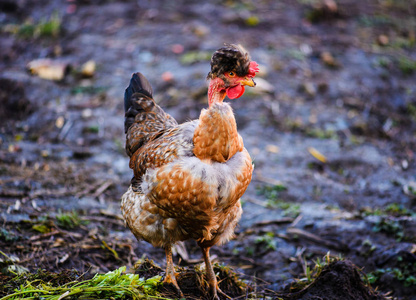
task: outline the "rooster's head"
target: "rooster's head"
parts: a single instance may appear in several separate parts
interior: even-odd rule
[[[209,102],[210,106],[214,102],[222,101],[226,95],[231,99],[239,98],[243,95],[246,85],[252,87],[256,85],[253,79],[259,70],[258,65],[255,61],[251,61],[248,53],[242,46],[230,44],[232,45],[226,45],[215,52],[211,59],[211,70],[206,78],[211,80],[209,91]]]

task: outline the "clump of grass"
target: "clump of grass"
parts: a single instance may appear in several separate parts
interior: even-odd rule
[[[137,274],[125,274],[126,267],[125,266],[105,274],[97,274],[91,279],[79,282],[75,281],[56,286],[41,279],[30,280],[30,278],[26,280],[16,289],[14,293],[2,298],[2,300],[23,299],[35,299],[56,300],[65,298],[70,299],[145,299],[153,298],[154,299],[167,299],[159,296],[158,289],[161,277],[157,276],[147,279],[140,278]]]
[[[104,93],[107,91],[108,87],[102,86],[76,86],[72,88],[70,92],[74,95],[83,94],[93,95],[97,94]]]
[[[416,121],[416,102],[415,104],[411,103],[410,102],[407,106],[407,111],[413,120]],[[416,191],[414,191],[415,196],[416,195]]]
[[[365,257],[369,257],[377,248],[377,246],[373,245],[371,241],[368,239],[367,239],[362,242],[361,247],[362,250],[359,252]]]
[[[265,245],[265,249],[268,250],[273,250],[273,251],[277,250],[277,243],[275,239],[274,238],[274,233],[272,232],[268,232],[263,235],[256,238],[255,241],[256,244],[261,244]]]
[[[291,285],[291,291],[301,290],[311,283],[321,274],[322,270],[330,264],[337,261],[342,259],[339,257],[334,257],[330,255],[329,251],[322,259],[318,258],[314,263],[314,266],[310,266],[305,258],[303,268],[304,272],[304,276],[296,280],[296,282]]]
[[[32,229],[41,233],[43,233],[42,234],[51,232],[52,230],[55,226],[54,222],[47,216],[42,216],[37,219],[38,220],[33,221]]]
[[[258,194],[265,196],[267,200],[265,205],[270,208],[283,210],[283,215],[290,217],[295,217],[299,215],[300,211],[300,205],[284,201],[280,197],[280,193],[288,189],[283,185],[275,185],[271,186],[264,186],[258,189]]]
[[[67,229],[73,229],[82,225],[84,225],[88,224],[88,221],[84,220],[82,220],[76,211],[66,212],[64,213],[60,211],[56,217],[57,225],[62,228]]]
[[[11,242],[19,240],[19,237],[15,234],[13,232],[9,231],[8,230],[4,228],[0,228],[0,240],[4,240],[6,242]]]
[[[336,133],[332,130],[325,130],[317,128],[308,128],[305,133],[306,133],[307,136],[313,137],[321,139],[336,139],[337,137]]]
[[[100,129],[99,125],[90,125],[92,126],[84,127],[82,132],[85,133],[92,133],[96,134],[99,133]]]
[[[407,56],[400,56],[397,61],[398,67],[402,72],[402,73],[406,75],[410,75],[414,73],[416,70],[416,61],[406,57]]]
[[[398,220],[391,219],[383,217],[374,225],[373,230],[375,232],[381,232],[385,233],[389,235],[393,235],[396,239],[398,241],[399,241],[403,240],[405,236],[403,227]]]
[[[260,195],[264,195],[267,199],[277,199],[279,195],[279,193],[287,190],[287,186],[286,188],[284,185],[276,184],[278,185],[268,186],[263,186],[259,188],[258,187],[258,192]]]
[[[367,279],[370,284],[379,284],[382,277],[386,275],[391,276],[397,280],[406,287],[416,286],[416,263],[409,263],[409,261],[404,261],[402,256],[397,256],[397,264],[393,269],[392,267],[386,268],[380,268],[367,274]]]
[[[362,26],[367,27],[391,26],[395,26],[396,24],[395,20],[391,17],[387,15],[380,14],[378,15],[365,15],[361,17],[360,16],[359,22]]]
[[[392,203],[383,208],[376,208],[374,209],[367,207],[361,210],[361,212],[364,216],[368,216],[372,215],[377,216],[411,216],[416,215],[416,212],[410,209],[408,209],[401,204],[396,203]]]
[[[4,31],[13,33],[20,37],[25,38],[51,37],[57,37],[61,31],[61,19],[57,13],[48,18],[43,19],[37,23],[33,23],[33,21],[27,21],[20,25],[9,25],[5,27]]]
[[[415,214],[415,212],[411,210],[406,208],[401,204],[395,203],[391,203],[393,204],[389,204],[384,210],[387,214],[391,215],[400,216],[410,216]]]
[[[4,275],[13,274],[20,274],[28,272],[28,269],[24,267],[16,264],[20,262],[19,258],[16,256],[12,255],[8,255],[0,250],[0,273]],[[1,295],[1,288],[0,290],[0,297]],[[1,286],[1,280],[0,282],[0,288]]]
[[[180,62],[185,65],[188,65],[193,64],[197,62],[204,61],[209,61],[211,58],[211,52],[205,51],[189,51],[181,56],[180,58]]]

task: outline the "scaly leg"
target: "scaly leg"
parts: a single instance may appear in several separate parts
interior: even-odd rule
[[[217,289],[220,294],[221,294],[230,299],[231,299],[229,296],[222,292],[218,286],[217,279],[212,266],[209,253],[210,247],[203,247],[201,246],[202,251],[206,267],[206,271],[207,279],[212,297],[213,300],[219,300],[218,294],[217,293]]]
[[[175,271],[172,256],[172,252],[171,245],[169,245],[165,247],[166,259],[166,273],[165,278],[163,282],[165,284],[170,285],[174,287],[181,298],[185,298],[176,280]]]

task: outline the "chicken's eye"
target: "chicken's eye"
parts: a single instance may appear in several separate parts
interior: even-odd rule
[[[235,73],[232,71],[228,73],[228,76],[231,77],[235,77]]]

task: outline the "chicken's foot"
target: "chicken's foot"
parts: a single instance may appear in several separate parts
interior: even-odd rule
[[[181,298],[185,298],[177,282],[176,277],[173,261],[172,256],[172,250],[171,245],[169,245],[165,247],[166,259],[166,273],[165,278],[163,282],[165,284],[173,287],[180,296]]]
[[[216,276],[212,266],[209,253],[210,247],[205,247],[201,246],[206,268],[206,273],[207,279],[212,297],[213,300],[219,300],[218,293],[219,293],[229,299],[232,299],[228,295],[221,291],[221,289],[219,288]]]

